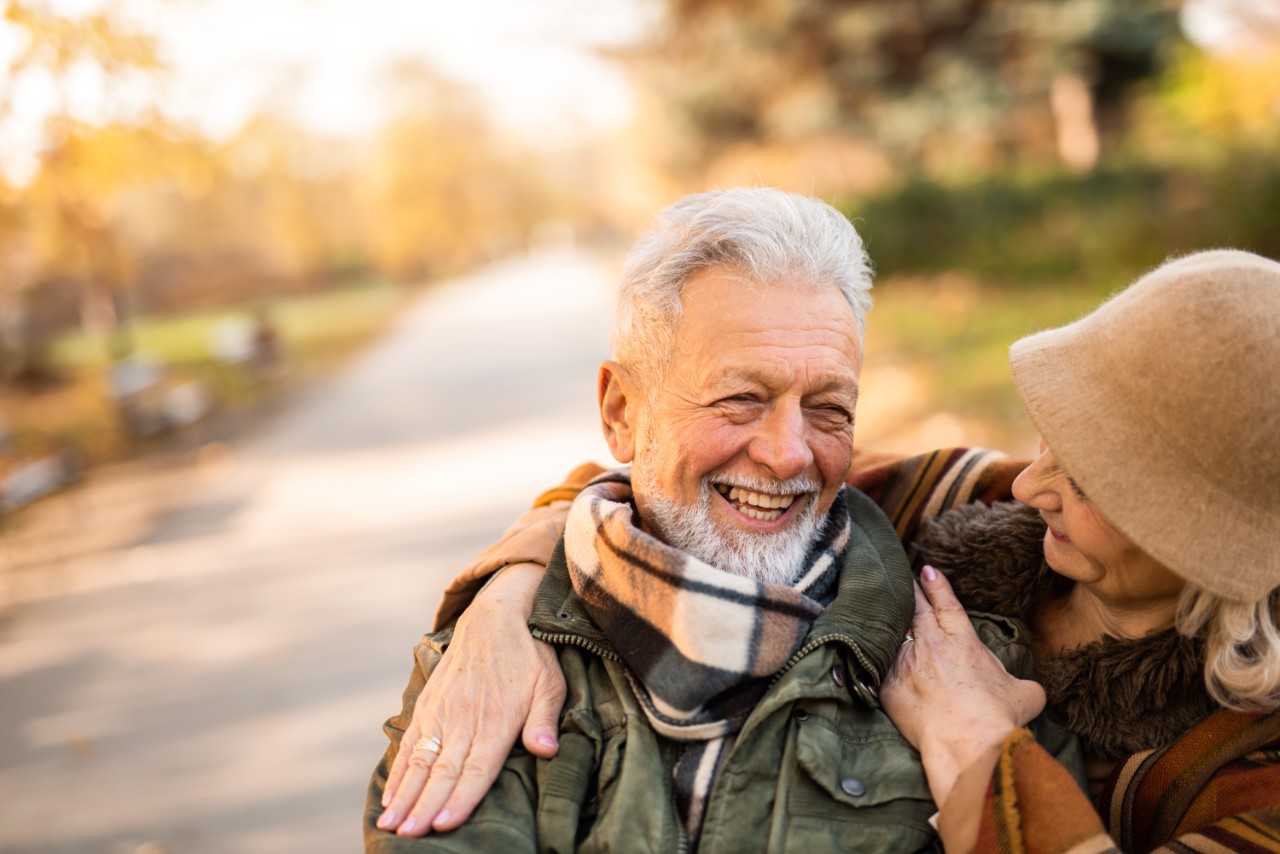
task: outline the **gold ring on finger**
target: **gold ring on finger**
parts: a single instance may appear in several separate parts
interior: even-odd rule
[[[425,736],[418,739],[411,750],[415,752],[426,750],[434,754],[440,754],[442,746],[440,739],[435,736]]]

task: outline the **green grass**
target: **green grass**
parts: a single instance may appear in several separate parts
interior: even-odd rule
[[[1008,371],[1008,347],[1026,334],[1067,324],[1094,309],[1113,289],[1067,280],[1020,290],[980,283],[972,276],[950,273],[934,276],[887,278],[876,285],[876,305],[869,318],[866,364],[870,372],[890,366],[914,376],[918,391],[909,419],[947,413],[979,428],[965,442],[985,443],[1008,449],[1026,444],[1028,424]],[[875,405],[868,395],[867,406]]]
[[[371,282],[318,294],[267,299],[253,306],[236,309],[222,309],[177,315],[138,318],[132,323],[130,332],[135,350],[169,365],[197,364],[213,361],[212,345],[219,324],[251,317],[260,308],[277,330],[290,358],[316,356],[361,340],[381,328],[403,299],[403,291],[385,282]],[[56,367],[78,369],[104,366],[110,362],[109,342],[103,337],[74,332],[58,337],[52,344],[53,361]]]
[[[280,337],[289,377],[304,377],[322,372],[383,331],[412,293],[383,282],[369,282],[321,293],[264,300],[249,307],[137,318],[129,327],[134,350],[163,364],[167,383],[199,378],[213,390],[222,408],[236,408],[257,398],[265,388],[241,367],[217,362],[211,348],[220,323],[249,318],[263,310]],[[0,387],[0,407],[12,433],[8,448],[0,448],[0,475],[22,460],[40,457],[67,448],[77,449],[91,466],[128,457],[141,447],[126,431],[108,390],[107,370],[111,360],[110,342],[104,337],[69,332],[52,342],[52,365],[61,379],[51,386],[28,392],[14,387]]]

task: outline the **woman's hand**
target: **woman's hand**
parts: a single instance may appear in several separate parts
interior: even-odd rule
[[[533,563],[506,567],[459,618],[452,641],[416,703],[412,722],[405,732],[388,776],[382,802],[385,809],[376,826],[407,836],[420,836],[432,830],[452,830],[464,822],[492,785],[522,731],[525,748],[536,755],[549,758],[557,752],[558,717],[565,697],[565,684],[553,647],[532,638],[527,622],[544,568]],[[439,739],[440,753],[412,747],[423,737]]]
[[[905,643],[880,691],[883,708],[908,741],[920,751],[935,803],[942,806],[959,772],[986,755],[994,759],[993,748],[997,748],[1009,732],[1028,723],[1043,710],[1046,700],[1043,688],[1033,681],[1019,679],[1009,674],[996,656],[982,643],[945,577],[927,565],[915,590],[916,607],[911,640]]]

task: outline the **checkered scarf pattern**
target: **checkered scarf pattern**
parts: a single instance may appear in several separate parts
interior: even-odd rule
[[[737,731],[766,692],[770,680],[800,647],[816,617],[834,596],[841,563],[852,529],[843,491],[839,494],[796,582],[790,586],[762,583],[724,572],[655,539],[636,524],[629,468],[603,474],[582,490],[571,507],[565,530],[565,550],[571,583],[589,613],[626,664],[632,689],[656,732],[686,744],[674,771],[677,800],[690,842],[696,844],[707,794]]]

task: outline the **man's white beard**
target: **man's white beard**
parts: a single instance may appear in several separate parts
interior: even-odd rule
[[[815,500],[810,496],[796,519],[782,531],[767,533],[730,528],[721,530],[711,515],[711,500],[721,500],[712,495],[713,488],[706,478],[702,479],[699,500],[694,506],[678,504],[662,493],[652,473],[644,472],[638,477],[645,499],[645,521],[662,541],[720,570],[760,582],[790,585],[799,579],[806,568],[806,556],[820,536],[825,519],[819,519]],[[794,481],[768,483],[744,480],[733,484],[764,492],[786,494],[817,492],[817,486],[808,481]]]

